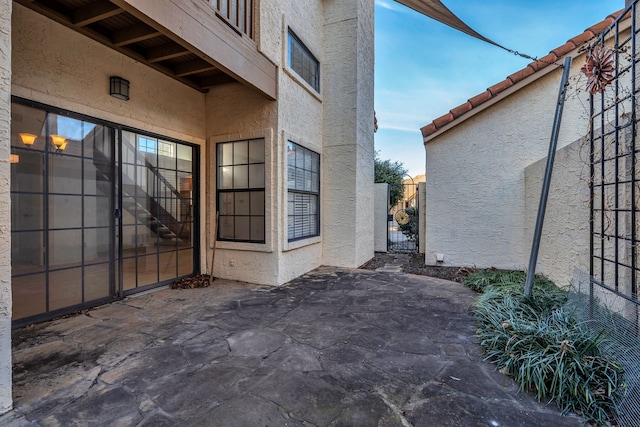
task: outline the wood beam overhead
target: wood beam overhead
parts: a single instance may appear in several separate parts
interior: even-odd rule
[[[123,46],[135,43],[153,38],[161,35],[160,31],[150,27],[145,24],[139,23],[122,29],[115,32],[112,37],[113,44],[116,46]]]
[[[176,0],[13,0],[18,4],[38,13],[199,91],[206,92],[209,87],[231,82],[239,82],[255,89],[271,99],[275,99],[277,91],[277,68],[265,55],[258,51],[256,44],[249,36],[230,30],[216,14],[215,6],[208,2]]]
[[[110,2],[106,1],[96,1],[96,2],[83,6],[73,12],[73,24],[80,26],[84,26],[124,13],[124,10]]]
[[[178,44],[174,43],[170,43],[168,44],[148,49],[145,54],[147,61],[154,63],[176,58],[187,55],[191,53],[189,50]]]
[[[200,59],[182,63],[176,65],[175,70],[176,76],[182,77],[195,74],[201,73],[207,71],[215,70],[216,67],[202,60]]]

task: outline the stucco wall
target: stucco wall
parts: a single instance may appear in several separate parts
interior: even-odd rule
[[[525,237],[525,167],[546,156],[552,127],[561,74],[561,69],[556,69],[427,143],[427,192],[426,225],[423,235],[426,239],[426,263],[435,264],[435,253],[445,254],[445,265],[509,268],[524,268],[527,264],[530,243]],[[558,143],[559,149],[587,134],[586,110],[587,102],[584,98],[584,91],[576,92],[584,83],[579,70],[585,59],[581,56],[573,62],[569,89]]]
[[[215,153],[212,146],[217,142],[243,139],[248,131],[259,137],[261,132],[270,134],[267,185],[267,237],[264,245],[217,242],[214,275],[277,285],[285,282],[323,264],[357,267],[373,256],[373,103],[373,5],[365,1],[336,2],[279,0],[262,4],[257,38],[260,50],[279,67],[278,82],[278,99],[272,102],[255,95],[238,85],[225,85],[211,90],[207,97],[207,134],[210,146],[210,205],[209,224],[213,223],[215,208]],[[287,214],[286,145],[289,140],[321,155],[321,236],[288,243]],[[321,63],[321,86],[319,92],[309,86],[287,63],[287,37],[290,28]]]
[[[326,264],[338,266],[357,267],[373,257],[373,187],[374,183],[373,174],[373,17],[374,4],[367,0],[346,0],[339,2],[325,2],[325,14],[324,63],[322,80],[324,84],[324,159],[322,171],[324,175],[324,244],[323,257]]]
[[[205,136],[205,95],[150,68],[24,7],[16,4],[12,24],[13,45],[14,49],[12,87],[13,94],[22,97],[87,115],[198,144],[203,144]],[[113,74],[131,81],[130,101],[123,101],[109,96],[109,78]]]
[[[578,140],[556,152],[543,229],[539,250],[536,272],[544,274],[560,286],[569,286],[576,268],[588,271],[589,267],[589,201],[590,193],[588,185],[589,166],[585,161],[588,150],[585,140]],[[525,171],[526,223],[526,240],[527,248],[531,247],[538,209],[542,185],[547,159],[544,158],[527,167]]]
[[[374,248],[375,252],[387,252],[388,248],[388,224],[389,192],[389,184],[383,183],[376,183],[374,186],[375,203],[374,201]]]
[[[200,145],[202,159],[206,158],[205,133],[205,95],[197,91],[22,6],[14,4],[12,24],[13,47],[12,76],[12,94],[16,96],[150,132]],[[123,101],[109,96],[109,78],[114,74],[131,81],[130,101]],[[203,225],[205,216],[204,212],[206,185],[201,185],[200,197],[202,201],[200,216]],[[203,233],[201,237],[201,266],[205,266],[206,244]],[[201,161],[201,177],[206,175],[206,162]]]
[[[256,283],[274,285],[278,285],[277,249],[275,245],[277,241],[275,225],[277,217],[275,208],[274,189],[277,181],[276,172],[273,162],[277,148],[275,129],[277,125],[277,105],[275,101],[270,101],[258,93],[238,83],[233,83],[212,88],[206,97],[208,144],[209,148],[207,184],[208,190],[206,199],[207,209],[207,227],[202,231],[207,240],[207,271],[211,272],[210,263],[214,239],[214,228],[216,207],[216,143],[258,138],[265,138],[265,244],[226,242],[217,242],[213,272],[214,276]]]
[[[0,196],[4,202],[0,206],[0,415],[12,408],[12,396],[11,383],[12,379],[11,350],[11,269],[10,256],[11,252],[10,229],[10,166],[9,162],[10,146],[10,126],[11,53],[11,26],[12,0],[0,0]]]

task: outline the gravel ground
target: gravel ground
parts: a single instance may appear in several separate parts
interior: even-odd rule
[[[400,257],[406,257],[407,261],[402,265],[402,271],[406,273],[434,277],[457,282],[462,283],[469,273],[476,271],[472,268],[458,267],[430,266],[424,264],[424,254],[400,254],[376,253],[372,260],[361,267],[365,269],[374,270],[394,261]]]

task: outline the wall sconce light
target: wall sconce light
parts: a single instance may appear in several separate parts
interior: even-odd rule
[[[19,155],[15,154],[10,154],[10,164],[14,164],[19,163]]]
[[[34,143],[37,137],[37,135],[28,133],[19,133],[20,138],[24,145],[28,146],[32,146]]]
[[[57,135],[51,135],[51,139],[53,144],[58,152],[62,151],[66,148],[67,142],[65,137]]]
[[[129,100],[130,81],[117,76],[110,76],[110,95],[116,98],[123,100]]]

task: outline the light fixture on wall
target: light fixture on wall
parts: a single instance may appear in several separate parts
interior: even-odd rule
[[[116,98],[123,100],[129,100],[130,81],[117,76],[110,76],[110,95]]]
[[[10,164],[14,164],[19,163],[19,155],[15,154],[10,154]]]
[[[57,152],[64,151],[65,147],[66,149],[67,142],[66,138],[62,136],[56,135],[51,135],[51,140]]]
[[[35,142],[37,135],[28,133],[19,133],[19,135],[23,144],[27,146],[32,146]]]

